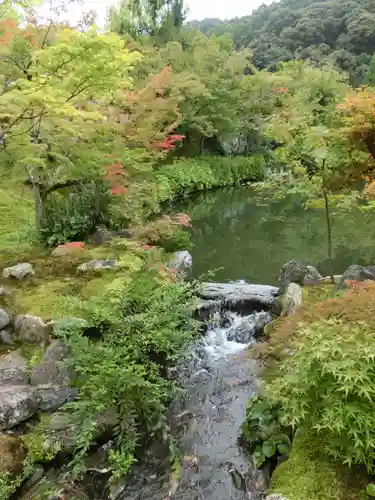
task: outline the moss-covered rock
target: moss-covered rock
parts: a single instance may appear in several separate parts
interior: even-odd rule
[[[288,460],[279,465],[273,474],[270,493],[278,493],[290,500],[359,500],[361,492],[367,483],[364,472],[358,469],[351,469],[333,462],[321,452],[322,445],[316,437],[302,434],[298,432],[293,443],[293,447]]]

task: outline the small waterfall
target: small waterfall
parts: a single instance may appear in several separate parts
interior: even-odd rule
[[[176,375],[186,390],[187,396],[183,404],[176,412],[176,418],[184,429],[179,442],[179,452],[182,458],[180,470],[173,475],[158,474],[150,471],[137,475],[132,483],[124,483],[117,493],[111,496],[112,500],[257,500],[264,498],[268,483],[260,472],[253,469],[244,451],[239,444],[239,439],[248,401],[258,384],[256,376],[257,364],[246,355],[246,348],[253,343],[271,318],[269,312],[257,312],[244,316],[228,310],[220,311],[214,308],[208,320],[206,333],[193,347],[188,360],[176,369]]]

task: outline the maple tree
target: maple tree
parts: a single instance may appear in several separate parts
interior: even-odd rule
[[[351,142],[353,148],[366,149],[369,154],[375,161],[375,89],[370,87],[362,87],[352,91],[346,96],[345,101],[337,106],[338,113],[344,118],[344,125],[341,130],[345,133]]]

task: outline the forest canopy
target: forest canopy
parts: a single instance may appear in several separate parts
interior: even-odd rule
[[[280,62],[295,59],[308,59],[321,64],[329,63],[350,74],[351,80],[355,85],[360,84],[365,77],[375,49],[375,2],[371,0],[327,0],[323,1],[309,0],[282,0],[267,6],[263,5],[248,16],[225,21],[213,18],[191,23],[204,33],[220,35],[228,32],[232,34],[235,49],[250,47],[253,53],[253,62],[258,69],[268,69],[275,70]]]

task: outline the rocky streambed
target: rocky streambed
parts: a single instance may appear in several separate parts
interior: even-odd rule
[[[36,338],[40,342],[49,344],[31,370],[18,349],[0,358],[0,456],[7,458],[0,461],[0,472],[17,473],[27,452],[17,437],[48,414],[48,425],[34,438],[41,440],[45,453],[40,463],[35,465],[32,476],[14,498],[37,499],[46,478],[57,487],[58,498],[85,498],[101,500],[162,500],[175,498],[179,500],[261,499],[266,497],[270,471],[256,471],[239,443],[247,402],[260,383],[257,364],[247,353],[247,347],[256,343],[274,314],[291,314],[300,303],[301,297],[299,284],[325,281],[316,270],[300,263],[292,262],[283,267],[280,278],[284,293],[281,301],[278,287],[248,284],[243,281],[231,283],[202,283],[198,291],[201,300],[196,312],[204,327],[204,334],[192,347],[187,361],[171,370],[170,375],[178,378],[186,393],[183,403],[176,404],[172,418],[180,427],[179,453],[181,460],[172,473],[165,466],[165,448],[147,450],[145,466],[135,468],[130,477],[107,486],[111,471],[106,459],[112,430],[119,420],[115,410],[93,416],[96,444],[86,461],[87,472],[83,480],[75,485],[73,490],[66,490],[69,455],[73,450],[77,441],[77,422],[62,411],[66,403],[73,400],[77,394],[71,386],[72,375],[63,361],[69,354],[60,340],[52,340],[54,324],[47,324],[40,318],[24,315],[13,318],[3,309],[0,315],[10,336]],[[375,279],[372,270],[351,266],[341,279],[341,284],[347,279]],[[54,458],[58,450],[58,459],[48,463],[49,451]]]

